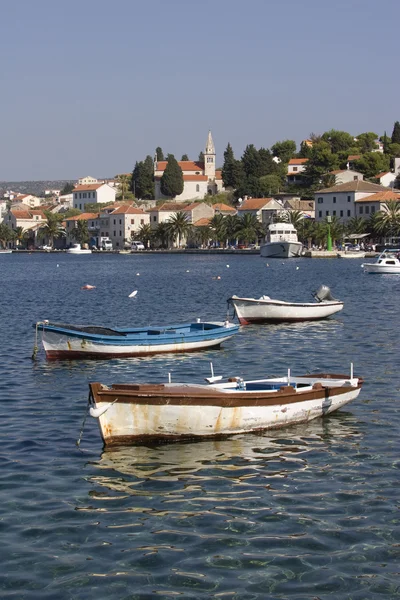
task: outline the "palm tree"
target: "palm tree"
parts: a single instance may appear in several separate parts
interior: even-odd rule
[[[255,215],[247,213],[242,216],[239,220],[239,228],[237,232],[238,237],[243,240],[246,245],[250,242],[257,241],[259,237],[265,235],[264,227],[260,222]]]
[[[314,239],[315,227],[315,222],[312,218],[304,217],[300,222],[297,227],[298,236],[299,240],[303,243],[304,246],[308,246],[308,248],[311,248],[313,237]]]
[[[182,247],[181,246],[181,242],[182,238],[186,236],[191,228],[191,224],[188,220],[188,217],[186,213],[182,211],[178,211],[170,217],[167,222],[167,226],[170,234],[171,239],[175,241],[176,237],[178,238],[178,248]]]
[[[377,233],[384,237],[391,237],[400,233],[400,203],[394,200],[391,201],[387,201],[382,207],[382,210],[376,213],[373,220],[374,224],[374,228]]]
[[[362,217],[358,216],[356,216],[349,219],[346,224],[346,231],[350,234],[362,234],[366,232],[367,228],[367,220]]]
[[[40,237],[47,237],[49,241],[49,245],[53,246],[54,239],[57,239],[65,235],[65,231],[61,224],[62,219],[63,217],[59,214],[52,213],[48,211],[45,211],[45,215],[47,220],[47,224],[41,227],[39,233]]]
[[[170,236],[169,228],[167,222],[162,222],[157,225],[157,226],[153,234],[154,238],[153,239],[160,241],[161,247],[164,248],[168,248],[169,244]]]
[[[132,174],[121,174],[116,176],[116,179],[118,183],[117,194],[117,198],[124,202],[126,199],[133,200],[134,197],[131,191],[130,193]]]
[[[212,237],[212,229],[208,226],[194,226],[192,229],[191,234],[193,241],[197,243],[200,243],[201,247],[207,246],[208,242]]]
[[[227,215],[224,219],[224,224],[226,235],[227,241],[227,245],[234,240],[236,241],[236,235],[238,230],[240,226],[240,218],[236,215]]]
[[[282,221],[288,223],[292,224],[295,229],[298,230],[300,226],[300,225],[304,219],[304,214],[302,211],[298,210],[288,210],[283,214],[282,219]]]
[[[3,248],[5,248],[7,244],[7,242],[11,240],[12,239],[13,231],[9,226],[1,222],[0,227],[0,243]]]
[[[213,239],[224,245],[227,236],[226,225],[225,217],[221,214],[214,214],[210,221],[210,226],[213,233]]]
[[[75,226],[70,233],[71,237],[77,242],[81,244],[88,243],[90,235],[89,237],[88,225],[86,220],[75,220]]]
[[[27,230],[20,226],[19,226],[15,228],[14,233],[14,238],[16,241],[18,247],[20,244],[20,243],[27,239],[26,232],[27,234]]]
[[[154,234],[153,230],[151,228],[150,224],[142,224],[137,233],[132,232],[131,235],[132,239],[137,236],[137,240],[138,238],[141,242],[142,241],[146,248],[149,248],[151,239],[153,238]]]

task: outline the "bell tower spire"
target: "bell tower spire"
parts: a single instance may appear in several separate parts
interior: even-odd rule
[[[214,143],[212,138],[211,131],[209,131],[205,149],[204,158],[204,174],[210,179],[215,179],[215,162],[216,156]]]

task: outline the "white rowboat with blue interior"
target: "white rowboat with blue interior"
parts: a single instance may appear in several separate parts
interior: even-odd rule
[[[203,322],[199,319],[196,323],[138,328],[112,328],[93,326],[71,325],[46,321],[41,321],[35,324],[36,332],[42,331],[42,341],[47,359],[98,359],[121,358],[171,352],[183,352],[201,350],[218,346],[238,332],[239,325],[228,322]]]

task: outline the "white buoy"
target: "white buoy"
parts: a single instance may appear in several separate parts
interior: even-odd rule
[[[296,266],[296,270],[299,270],[299,266]]]
[[[231,266],[228,264],[225,266],[228,268]]]
[[[141,275],[139,274],[141,273],[136,273],[137,276]]]
[[[130,293],[128,297],[129,297],[131,298],[136,296],[138,292],[137,290],[134,291]]]
[[[187,273],[191,272],[189,271],[191,270],[186,270]]]
[[[55,265],[58,267],[59,267],[59,264]]]

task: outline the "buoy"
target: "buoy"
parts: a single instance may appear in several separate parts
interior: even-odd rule
[[[58,267],[59,267],[59,264],[55,265]]]
[[[266,266],[269,267],[269,265],[270,264],[266,263]]]
[[[136,273],[137,276],[141,275],[139,274],[141,273]]]
[[[299,270],[299,266],[296,266],[296,270]]]
[[[231,266],[229,264],[225,266],[228,268]]]
[[[96,288],[97,287],[89,284],[87,284],[81,287],[82,290],[91,290]]]
[[[219,276],[217,276],[217,280],[220,280],[222,278]]]
[[[189,271],[191,270],[186,270],[187,273],[191,272]]]
[[[136,289],[135,291],[134,291],[130,294],[129,295],[130,298],[135,297],[137,294],[138,293]]]

